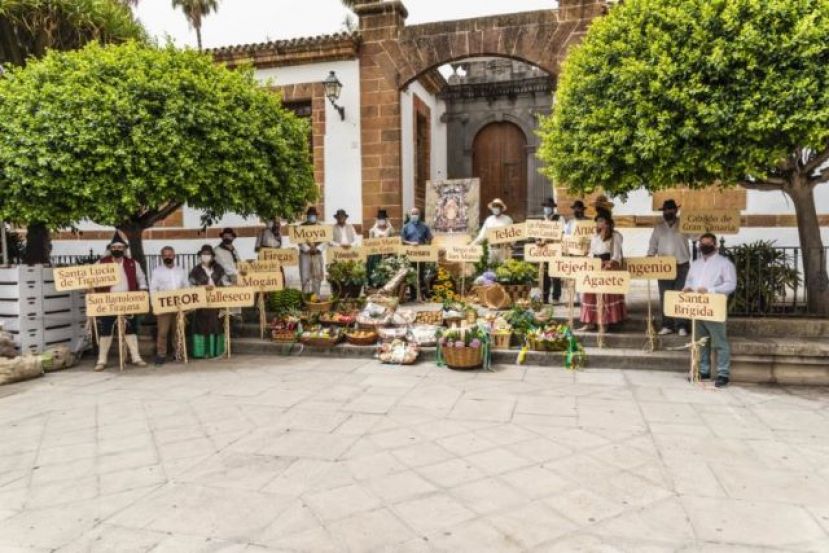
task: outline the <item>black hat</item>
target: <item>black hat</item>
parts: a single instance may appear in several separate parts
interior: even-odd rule
[[[606,221],[612,221],[612,215],[610,211],[606,209],[600,207],[596,209],[596,215],[594,219],[596,222],[600,219],[604,219]]]
[[[557,205],[553,197],[549,197],[542,203],[542,207],[550,207],[554,208],[558,206]]]
[[[678,210],[680,206],[678,206],[676,202],[672,199],[669,199],[664,201],[662,207],[658,210],[662,211],[667,210]]]
[[[378,209],[376,218],[379,219],[388,219],[388,214],[386,209]]]
[[[230,234],[233,236],[234,240],[237,236],[235,232],[232,228],[226,228],[222,230],[221,235],[222,236],[224,236],[226,234]]]
[[[571,209],[575,210],[576,209],[582,209],[582,210],[586,209],[586,207],[582,200],[577,200],[572,204]]]
[[[113,237],[110,242],[110,246],[115,244],[119,244],[125,246],[126,248],[127,244],[121,235],[120,232],[116,231]]]
[[[207,253],[211,255],[214,255],[214,250],[212,246],[208,244],[204,244],[200,249],[198,253],[198,255],[199,255]]]
[[[309,206],[306,212],[306,216],[314,215],[318,215],[318,212],[316,207],[314,206]]]
[[[345,210],[343,209],[338,209],[335,214],[334,217],[336,218],[341,216],[347,218],[349,217]]]

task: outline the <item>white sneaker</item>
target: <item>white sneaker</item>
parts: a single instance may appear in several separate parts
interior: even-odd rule
[[[688,331],[684,328],[680,328],[678,332],[678,335],[684,337],[688,335]]]
[[[672,329],[666,327],[662,327],[658,333],[659,336],[671,334],[674,332]]]

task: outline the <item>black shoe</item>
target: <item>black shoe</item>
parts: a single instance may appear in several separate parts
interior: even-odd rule
[[[722,376],[718,376],[715,382],[715,387],[719,388],[724,387],[726,387],[729,383],[729,378],[727,377]]]
[[[159,356],[157,355],[154,359],[154,363],[156,366],[160,366],[164,364],[166,359],[164,358],[166,357]]]
[[[699,376],[700,380],[705,381],[707,381],[711,379],[711,375],[709,374],[702,374],[702,372]]]

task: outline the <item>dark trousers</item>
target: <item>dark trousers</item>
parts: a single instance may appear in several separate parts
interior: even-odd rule
[[[677,277],[673,280],[659,280],[658,284],[660,296],[660,311],[662,313],[662,328],[668,328],[676,332],[683,327],[686,331],[690,331],[690,321],[687,319],[675,319],[664,315],[664,300],[665,292],[670,291],[681,291],[685,285],[686,278],[689,270],[689,263],[677,264]]]
[[[562,283],[560,278],[556,278],[550,277],[548,273],[549,269],[549,264],[542,264],[543,276],[543,295],[542,300],[544,303],[548,303],[550,296],[550,291],[552,287],[552,300],[557,301],[560,299],[562,291]]]
[[[113,336],[115,331],[117,316],[104,316],[102,317],[97,317],[96,319],[98,326],[99,336]],[[134,316],[125,316],[125,334],[136,334],[137,328],[137,318]]]

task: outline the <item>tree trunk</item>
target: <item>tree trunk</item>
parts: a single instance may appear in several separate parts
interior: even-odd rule
[[[27,225],[26,246],[24,259],[24,263],[28,265],[41,264],[46,264],[50,262],[51,245],[50,234],[47,227],[44,223],[34,222]]]
[[[196,24],[195,29],[197,37],[197,46],[199,51],[203,51],[202,45],[201,26]]]
[[[827,259],[823,245],[814,197],[814,186],[804,182],[794,177],[790,187],[785,190],[792,199],[795,206],[800,244],[802,252],[804,281],[807,293],[807,306],[809,313],[824,316],[829,316],[829,274],[827,274]]]
[[[141,267],[146,273],[145,254],[143,248],[143,242],[142,235],[144,228],[138,223],[131,222],[117,226],[118,230],[122,231],[127,237],[129,247],[130,255]]]

